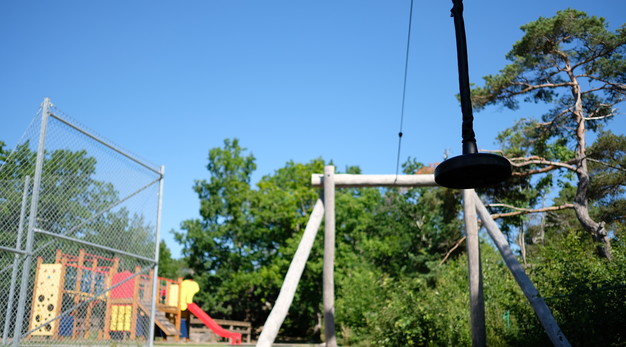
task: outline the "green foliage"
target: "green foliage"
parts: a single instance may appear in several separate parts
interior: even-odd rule
[[[536,266],[532,268],[531,277],[552,310],[564,333],[573,345],[622,345],[626,339],[622,314],[626,308],[626,261],[624,244],[620,241],[615,243],[613,249],[614,259],[610,262],[594,256],[595,249],[585,240],[587,236],[578,232],[556,236],[545,246],[538,247],[530,253]],[[541,327],[528,327],[527,335],[539,335]]]
[[[130,245],[136,246],[131,252],[147,256],[154,254],[154,248],[151,229],[142,215],[132,214],[124,207],[111,209],[120,199],[113,184],[95,179],[97,161],[84,150],[73,151],[61,149],[44,153],[42,175],[40,183],[37,227],[44,230],[101,244],[105,242],[108,247],[124,250]],[[0,213],[0,224],[4,228],[0,233],[0,239],[14,244],[16,237],[26,177],[30,177],[29,191],[32,187],[35,173],[36,152],[31,150],[28,142],[19,145],[11,151],[0,148]],[[76,244],[67,244],[64,252],[77,253],[80,246]],[[48,244],[48,237],[36,237],[35,250],[39,245]]]
[[[379,284],[385,294],[384,299],[369,316],[367,329],[363,329],[367,337],[359,344],[366,345],[365,341],[370,341],[373,346],[432,346],[471,345],[471,334],[469,326],[469,302],[467,272],[467,258],[463,254],[442,265],[433,265],[429,278],[419,277],[405,278],[401,281],[384,280]],[[537,319],[529,315],[529,305],[495,250],[486,244],[482,244],[482,260],[488,345],[523,345],[524,336],[520,336],[520,321]]]
[[[551,309],[565,334],[573,345],[620,345],[624,343],[622,313],[626,307],[625,293],[626,289],[624,250],[621,244],[615,248],[615,260],[609,264],[604,260],[593,256],[594,249],[573,232],[564,237],[555,238],[546,246],[535,246],[529,257],[534,265],[530,269],[530,276]],[[365,335],[359,340],[353,338],[353,345],[366,346],[434,346],[471,345],[471,333],[469,327],[469,306],[466,256],[461,255],[441,266],[434,266],[429,280],[422,277],[405,278],[401,281],[392,281],[383,275],[376,283],[376,289],[360,289],[357,293],[377,300],[370,307],[365,326],[358,331]],[[484,242],[481,246],[487,341],[487,345],[506,346],[551,345],[538,319],[497,252]],[[351,303],[358,303],[364,300],[352,299]]]
[[[175,280],[179,277],[183,277],[186,266],[186,262],[182,259],[173,259],[171,252],[164,240],[161,240],[159,246],[159,253],[158,276],[161,277]]]
[[[622,135],[616,135],[609,131],[605,132],[601,132],[599,136],[592,146],[588,149],[588,156],[593,159],[590,163],[590,172],[593,177],[590,192],[590,198],[596,202],[596,207],[593,212],[599,219],[604,221],[609,225],[609,229],[619,234],[625,230],[626,222],[626,199],[625,195],[626,169],[626,136]]]

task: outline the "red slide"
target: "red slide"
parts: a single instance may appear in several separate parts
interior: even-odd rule
[[[188,303],[187,306],[188,310],[192,313],[199,319],[208,327],[215,333],[221,337],[229,338],[232,345],[236,344],[240,346],[242,338],[241,334],[229,331],[223,328],[218,324],[206,313],[194,303]]]

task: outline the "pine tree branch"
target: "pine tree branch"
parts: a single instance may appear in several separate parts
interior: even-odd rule
[[[511,84],[516,86],[520,86],[525,87],[519,91],[511,91],[509,95],[519,95],[524,94],[537,89],[548,88],[570,87],[574,85],[574,82],[552,83],[538,84],[534,85],[529,83],[517,82],[512,82]]]
[[[513,172],[513,176],[520,176],[522,177],[540,173],[548,172],[560,168],[564,168],[577,173],[577,168],[572,164],[576,162],[576,160],[572,160],[565,163],[550,161],[540,157],[532,156],[533,157],[518,158],[514,158],[510,159],[512,166],[519,168],[526,166],[535,164],[542,165],[547,165],[546,167],[539,169],[532,170],[520,172]]]
[[[479,149],[479,152],[494,153],[498,153],[504,156],[504,151],[502,150],[494,150],[482,149],[483,148]]]
[[[574,204],[566,204],[558,206],[554,206],[536,209],[532,209],[520,208],[510,205],[504,204],[487,204],[486,207],[504,207],[512,209],[517,211],[512,212],[493,214],[491,215],[493,219],[515,216],[525,214],[545,212],[561,210],[572,208],[574,208]]]
[[[611,82],[600,78],[596,76],[586,74],[582,74],[580,75],[576,75],[577,78],[581,77],[584,78],[588,78],[588,79],[597,81],[605,84],[604,86],[600,87],[597,88],[599,89],[607,89],[607,86],[609,86],[619,90],[626,90],[626,85],[625,83],[621,83]],[[583,94],[586,94],[595,89],[593,89],[583,92]]]
[[[600,116],[584,117],[583,119],[586,121],[595,120],[599,120],[609,118],[615,116],[615,114],[613,113],[610,114],[605,116]]]
[[[585,158],[588,160],[605,166],[619,171],[626,172],[626,169],[611,165],[600,160],[595,159],[587,157]]]
[[[572,112],[572,110],[571,108],[567,108],[555,116],[554,116],[552,120],[547,122],[536,122],[537,126],[550,126],[554,124],[558,119],[567,114]]]

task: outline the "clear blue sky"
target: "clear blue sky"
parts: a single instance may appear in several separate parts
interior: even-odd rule
[[[384,0],[248,1],[232,0],[174,1],[0,1],[0,85],[1,115],[0,138],[13,148],[45,97],[49,97],[58,108],[119,146],[165,168],[162,236],[176,257],[181,253],[170,232],[184,220],[198,217],[199,200],[191,188],[195,179],[209,178],[206,169],[208,149],[222,145],[223,139],[235,137],[256,156],[258,168],[254,180],[274,172],[288,161],[305,162],[318,157],[332,159],[341,171],[347,165],[359,165],[365,174],[392,174],[395,170],[409,8],[410,0]],[[411,156],[425,163],[440,161],[446,148],[454,155],[460,154],[460,109],[455,97],[458,90],[453,22],[449,15],[452,1],[415,1],[401,159]],[[589,0],[515,1],[490,0],[486,1],[464,1],[471,81],[480,84],[484,75],[496,73],[506,62],[504,56],[521,36],[520,26],[541,16],[548,17],[569,6],[607,19],[613,29],[626,21],[626,0]],[[476,115],[475,127],[479,148],[493,149],[495,134],[518,118],[532,116],[537,106],[512,112],[493,107]],[[615,132],[626,133],[623,117],[611,123]]]

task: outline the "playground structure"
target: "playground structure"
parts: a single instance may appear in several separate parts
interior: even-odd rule
[[[139,337],[143,339],[149,338],[144,321],[150,316],[150,299],[151,275],[139,275],[139,268],[135,268],[135,278],[129,270],[118,272],[119,258],[107,258],[87,253],[82,248],[77,255],[64,254],[61,250],[57,250],[54,263],[49,264],[43,263],[43,257],[38,257],[33,293],[30,326],[32,338],[44,337],[49,340],[62,339],[82,340],[93,338],[100,340],[114,339],[119,340],[127,339],[134,340]],[[84,303],[85,309],[62,315],[64,311]],[[54,320],[38,330],[38,325],[60,315],[60,319]],[[114,288],[105,292],[104,288]]]
[[[42,257],[38,257],[33,293],[30,327],[33,331],[30,340],[37,341],[73,340],[78,341],[93,339],[100,341],[114,340],[147,341],[152,339],[146,325],[151,309],[153,274],[141,275],[137,267],[134,273],[127,270],[119,271],[119,258],[107,258],[87,253],[82,248],[77,255],[66,254],[57,249],[54,263],[44,263]],[[158,295],[156,306],[157,310],[154,323],[168,339],[172,338],[177,341],[185,328],[182,316],[184,311],[188,310],[218,336],[229,339],[232,344],[241,344],[242,334],[224,329],[198,306],[193,301],[193,297],[199,290],[198,284],[190,280],[174,280],[158,277]],[[63,311],[81,304],[86,301],[86,309],[63,315]],[[42,322],[48,322],[42,328],[38,329]],[[104,293],[103,288],[114,288]],[[49,321],[60,315],[60,319]]]
[[[194,281],[190,279],[183,280],[181,277],[176,281],[159,277],[158,280],[159,285],[158,290],[159,295],[156,306],[158,311],[154,321],[156,325],[168,339],[172,338],[177,341],[182,337],[190,338],[191,329],[189,329],[191,315],[196,317],[213,333],[218,336],[224,338],[229,339],[231,344],[241,344],[242,340],[242,333],[223,329],[217,321],[213,319],[197,305],[193,301],[194,295],[200,290],[198,284]],[[189,313],[187,319],[183,318],[185,311]],[[248,343],[250,338],[248,330]]]

